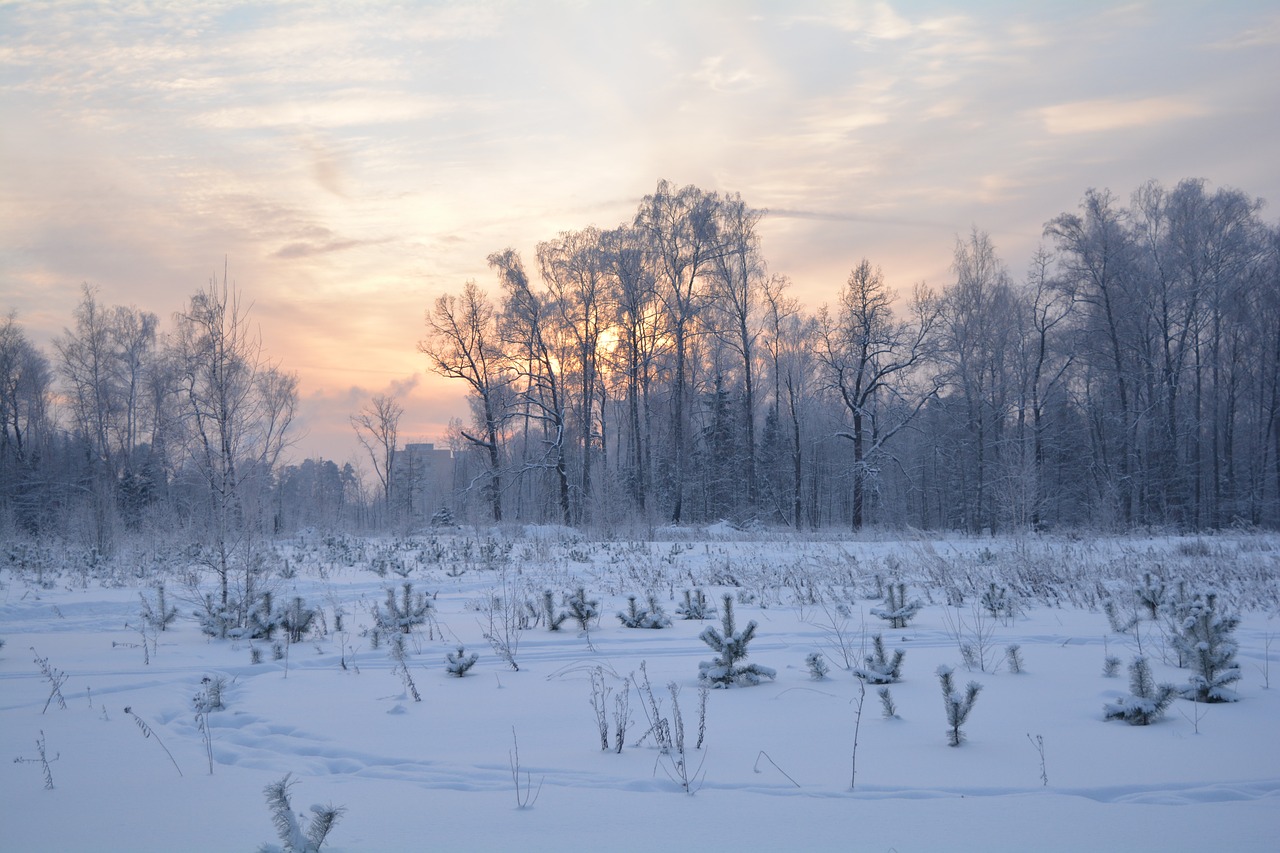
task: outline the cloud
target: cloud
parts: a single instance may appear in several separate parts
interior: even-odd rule
[[[343,239],[333,239],[317,243],[311,242],[296,242],[288,244],[273,253],[271,257],[282,259],[297,259],[338,252],[360,247],[378,245],[391,242],[393,238],[383,238],[375,240]]]
[[[1134,100],[1106,99],[1074,102],[1041,108],[1035,111],[1047,131],[1054,135],[1092,133],[1161,124],[1182,119],[1199,117],[1209,114],[1207,108],[1189,98],[1154,97]]]

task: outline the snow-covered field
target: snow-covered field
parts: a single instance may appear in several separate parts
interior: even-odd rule
[[[194,618],[194,583],[210,593],[215,581],[174,554],[135,552],[102,567],[74,568],[57,552],[10,545],[0,580],[0,849],[18,851],[252,850],[280,843],[262,791],[291,773],[294,812],[329,803],[346,808],[322,849],[336,851],[449,850],[1275,850],[1280,833],[1280,690],[1268,686],[1280,620],[1280,539],[1257,534],[1194,539],[828,541],[717,530],[672,533],[653,542],[596,542],[557,529],[374,540],[314,535],[274,546],[269,582],[278,607],[298,596],[321,612],[302,641],[274,650],[271,640],[209,639]],[[1103,704],[1128,693],[1127,665],[1142,645],[1158,680],[1184,685],[1165,619],[1144,619],[1125,635],[1114,632],[1101,604],[1112,596],[1122,617],[1140,612],[1131,593],[1146,574],[1213,588],[1243,618],[1237,630],[1240,702],[1204,705],[1178,698],[1159,722],[1145,728],[1103,719]],[[721,619],[684,620],[676,609],[696,587],[715,605],[732,594],[739,628],[758,623],[747,660],[777,670],[759,686],[708,691],[700,750],[698,664],[715,656],[698,634]],[[406,581],[432,598],[431,618],[404,637],[408,681],[386,638],[373,649],[373,607]],[[875,686],[867,685],[859,723],[860,684],[845,667],[861,665],[875,633],[905,654],[901,682],[889,686],[899,718],[886,718]],[[944,664],[982,685],[958,748],[950,748],[937,668]],[[557,604],[580,585],[602,612],[584,634],[571,618],[555,633],[522,608],[550,588]],[[670,683],[679,689],[691,795],[682,787],[675,754],[656,748],[648,701],[635,685],[647,676],[660,713],[674,725]],[[626,629],[615,616],[629,596],[653,592],[673,623],[662,630]],[[906,628],[894,629],[871,613],[894,578],[924,604]],[[161,582],[180,615],[164,632],[148,628],[140,612]],[[516,671],[483,638],[505,622],[499,597],[509,603]],[[461,643],[481,659],[463,678],[447,674],[443,658]],[[622,752],[613,751],[615,698],[627,693],[630,723]],[[611,749],[603,751],[593,705],[593,676],[611,692],[603,705]],[[981,603],[993,582],[1015,601],[1013,615],[991,615]],[[194,701],[223,679],[223,708],[199,715]],[[820,651],[831,672],[815,681],[804,661]],[[1025,671],[1010,673],[1005,648],[1018,643]],[[43,737],[53,789],[47,789],[36,740]],[[1107,654],[1123,660],[1116,678],[1102,675]],[[965,667],[958,641],[970,643],[977,666]],[[518,787],[511,768],[518,740]]]

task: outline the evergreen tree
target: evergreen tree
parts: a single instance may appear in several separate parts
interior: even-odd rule
[[[777,672],[771,668],[757,664],[740,664],[747,656],[747,646],[754,637],[757,625],[754,619],[740,632],[736,629],[733,610],[733,597],[727,593],[723,596],[722,631],[717,631],[715,627],[708,626],[698,637],[720,655],[715,660],[699,662],[699,680],[710,686],[720,688],[758,685],[763,678],[774,679]]]

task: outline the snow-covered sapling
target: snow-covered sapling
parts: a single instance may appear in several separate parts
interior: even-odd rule
[[[806,666],[812,679],[819,681],[824,680],[829,672],[829,668],[821,652],[815,652],[808,653],[805,659]]]
[[[950,746],[958,747],[964,739],[960,726],[965,722],[982,688],[980,684],[974,681],[969,682],[963,695],[954,688],[953,669],[942,664],[937,670],[941,685],[948,724],[948,741]]]
[[[290,802],[290,790],[295,782],[290,779],[291,774],[286,774],[282,779],[266,786],[264,792],[276,831],[282,843],[281,847],[266,844],[261,850],[273,853],[317,853],[340,818],[345,812],[345,807],[311,805],[312,816],[305,830],[300,824]]]
[[[711,610],[704,592],[698,588],[691,590],[685,590],[683,594],[683,604],[677,605],[676,611],[684,620],[706,620],[711,614]]]
[[[886,684],[899,682],[901,676],[901,667],[905,654],[904,650],[897,648],[891,657],[887,656],[882,636],[876,633],[873,637],[873,652],[865,657],[865,666],[853,669],[853,675],[874,684]]]
[[[1132,725],[1149,725],[1161,716],[1176,696],[1176,688],[1171,684],[1155,684],[1147,658],[1138,655],[1129,666],[1131,695],[1104,704],[1105,720],[1120,719]]]
[[[886,686],[881,686],[877,692],[881,700],[882,706],[882,714],[885,719],[899,719],[896,707],[891,695],[890,688]]]
[[[584,587],[578,587],[572,595],[568,596],[565,600],[568,615],[578,623],[581,632],[589,631],[591,621],[599,616],[599,600],[587,599]]]
[[[460,644],[455,651],[446,653],[446,669],[449,674],[459,677],[464,676],[470,668],[475,665],[479,657],[477,653],[467,654],[464,646]]]
[[[1024,666],[1020,651],[1020,645],[1015,643],[1006,647],[1005,657],[1010,672],[1014,674],[1019,674],[1023,672]]]
[[[1232,635],[1240,620],[1238,616],[1222,612],[1216,593],[1209,592],[1198,596],[1192,603],[1182,624],[1182,632],[1173,639],[1182,657],[1193,671],[1188,683],[1182,690],[1182,695],[1195,701],[1212,703],[1237,701],[1239,697],[1229,686],[1241,678],[1241,669],[1235,657],[1238,647]]]
[[[144,593],[139,593],[142,606],[140,615],[144,622],[157,631],[165,631],[177,619],[177,606],[167,605],[164,584],[158,584],[156,591],[156,598],[154,602],[148,599]]]
[[[300,643],[315,621],[317,614],[317,610],[308,606],[302,597],[296,595],[289,605],[279,615],[279,624],[286,632],[290,643]]]
[[[1006,620],[1013,617],[1015,610],[1015,604],[1013,595],[1008,587],[991,582],[986,590],[981,594],[981,604],[992,617]]]
[[[616,616],[626,628],[647,629],[660,629],[670,626],[671,620],[662,608],[655,595],[651,593],[647,597],[647,607],[641,608],[637,603],[637,595],[628,595],[628,607],[626,611],[619,611]]]
[[[905,628],[922,607],[922,603],[918,600],[908,601],[906,595],[906,587],[904,583],[891,584],[887,588],[884,602],[882,607],[871,608],[871,613],[889,622],[891,628]]]
[[[408,634],[416,627],[425,623],[433,607],[432,602],[425,593],[414,593],[412,583],[407,581],[402,584],[399,598],[394,587],[387,587],[386,610],[374,606],[373,615],[375,623],[379,632]]]
[[[553,632],[559,631],[562,624],[570,615],[566,612],[562,611],[556,612],[552,590],[548,589],[544,591],[542,600],[543,608],[543,612],[548,630]]]
[[[774,679],[777,672],[771,668],[756,664],[740,664],[748,655],[747,646],[754,637],[757,625],[754,619],[740,632],[736,629],[733,610],[733,597],[727,594],[722,597],[722,632],[709,625],[698,637],[720,655],[715,660],[699,662],[699,680],[718,688],[725,687],[758,685],[763,678]]]
[[[1166,601],[1166,585],[1162,580],[1154,579],[1150,572],[1145,572],[1142,583],[1134,588],[1134,595],[1138,602],[1146,611],[1146,617],[1153,621],[1157,619]]]

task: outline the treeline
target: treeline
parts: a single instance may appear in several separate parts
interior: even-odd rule
[[[1124,204],[1107,191],[1088,190],[1078,211],[1051,219],[1027,271],[1010,273],[987,235],[976,231],[956,241],[952,279],[940,293],[919,284],[910,294],[896,295],[870,260],[859,261],[831,303],[810,311],[789,295],[789,280],[768,270],[757,236],[762,215],[738,197],[660,182],[629,222],[609,231],[586,228],[539,244],[531,268],[511,249],[489,256],[497,285],[487,291],[474,281],[434,302],[421,346],[435,372],[467,384],[472,413],[455,438],[470,448],[460,506],[470,517],[587,524],[729,520],[788,524],[798,528],[875,524],[977,532],[1070,527],[1210,529],[1233,525],[1280,525],[1280,230],[1260,219],[1261,200],[1187,179],[1172,189],[1146,183]]]
[[[985,233],[958,238],[948,286],[896,294],[870,260],[859,260],[829,303],[811,310],[794,299],[787,277],[769,271],[757,235],[763,212],[739,197],[660,182],[627,224],[567,233],[538,245],[530,267],[510,248],[488,257],[496,280],[488,290],[473,281],[429,307],[421,349],[431,370],[466,383],[471,413],[452,430],[453,470],[424,469],[430,458],[398,449],[399,400],[380,394],[349,418],[373,477],[320,458],[286,465],[298,380],[268,358],[227,278],[196,291],[163,331],[156,315],[129,306],[102,307],[87,286],[70,325],[46,354],[31,343],[13,314],[0,322],[0,531],[69,536],[106,555],[131,529],[187,536],[224,581],[252,563],[259,539],[304,527],[360,529],[419,526],[432,520],[543,522],[601,526],[727,520],[809,528],[878,525],[978,532],[1062,528],[1280,526],[1280,229],[1262,220],[1260,200],[1190,179],[1170,189],[1148,182],[1124,204],[1106,191],[1088,191],[1078,211],[1053,218],[1027,270],[1011,274]]]

